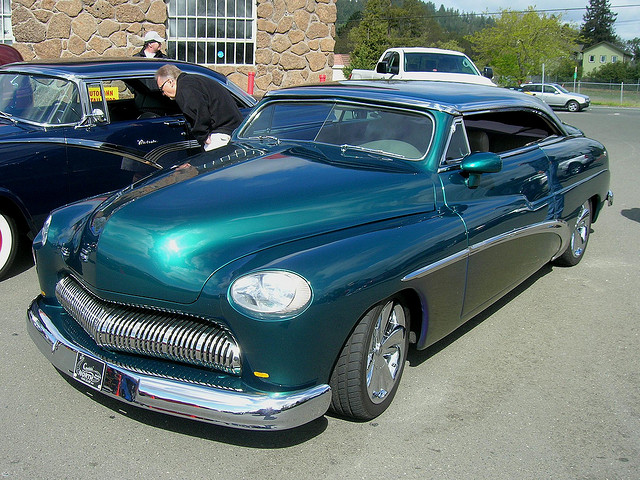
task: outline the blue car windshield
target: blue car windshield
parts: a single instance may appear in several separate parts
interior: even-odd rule
[[[82,114],[80,101],[77,87],[74,83],[64,79],[42,76],[11,73],[0,73],[0,112],[7,114],[16,119],[44,125],[56,125],[76,123],[81,119]]]
[[[433,133],[433,121],[430,115],[397,109],[329,102],[283,102],[268,103],[250,118],[239,134],[239,138],[266,139],[281,141],[306,141],[369,150],[410,160],[418,160],[424,158],[430,146]]]

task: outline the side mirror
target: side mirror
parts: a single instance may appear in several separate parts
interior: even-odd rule
[[[90,119],[91,118],[97,123],[103,123],[107,122],[105,114],[101,109],[96,108],[94,109],[93,109],[90,115]]]
[[[483,71],[483,76],[487,78],[491,79],[495,76],[494,75],[492,67],[486,66]]]
[[[494,173],[499,172],[502,168],[502,159],[497,154],[489,152],[479,152],[470,155],[464,158],[461,163],[461,171],[466,178],[465,183],[467,187],[473,189],[478,187],[481,174],[488,173]]]
[[[385,74],[388,73],[388,64],[386,61],[382,61],[378,63],[376,67],[376,72],[381,74]]]

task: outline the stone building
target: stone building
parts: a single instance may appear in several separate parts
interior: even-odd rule
[[[323,75],[329,81],[332,77],[336,9],[335,0],[11,0],[11,16],[12,44],[26,60],[73,57],[113,57],[130,56],[141,49],[145,33],[153,29],[168,40],[163,47],[170,57],[205,64],[226,75],[239,86],[246,89],[250,71],[255,73],[255,94],[259,95],[276,88],[318,82]]]

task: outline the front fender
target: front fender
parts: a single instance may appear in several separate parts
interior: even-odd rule
[[[426,324],[431,310],[443,312],[441,305],[447,305],[456,323],[459,319],[465,274],[460,274],[439,298],[427,298],[431,288],[443,287],[423,278],[410,282],[402,282],[407,275],[465,248],[466,237],[462,223],[457,216],[429,212],[319,236],[274,247],[235,261],[215,273],[206,284],[198,303],[201,310],[221,316],[239,343],[242,355],[244,381],[261,389],[286,388],[297,389],[329,381],[332,369],[342,347],[362,315],[373,305],[404,290],[414,289],[423,301],[424,311],[417,327],[420,332]],[[313,299],[308,309],[295,318],[267,320],[249,317],[236,311],[228,301],[228,289],[235,279],[249,272],[269,269],[282,269],[292,271],[305,277],[312,287]]]

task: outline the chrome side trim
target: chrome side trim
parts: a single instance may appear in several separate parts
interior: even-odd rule
[[[145,159],[155,164],[165,155],[171,152],[183,150],[199,148],[201,147],[197,140],[185,140],[179,142],[163,145],[154,149],[145,155]]]
[[[559,220],[551,220],[513,230],[496,236],[473,245],[469,247],[470,256],[500,244],[519,238],[546,232],[550,229],[558,229],[558,235],[562,238],[560,253],[565,249],[561,247],[568,244],[570,233],[566,222]]]
[[[546,232],[553,228],[561,239],[561,245],[552,260],[565,251],[570,240],[570,230],[566,222],[559,220],[551,220],[513,230],[482,241],[468,247],[458,252],[412,272],[403,277],[401,281],[406,282],[421,278],[440,269],[497,245],[519,238]]]
[[[242,392],[225,390],[214,387],[187,383],[176,380],[138,373],[109,362],[105,362],[104,385],[117,385],[115,390],[100,389],[102,393],[126,404],[174,415],[239,429],[279,430],[297,427],[322,416],[328,409],[331,399],[331,388],[324,383],[307,389],[290,392]],[[40,297],[33,301],[27,312],[27,329],[33,341],[52,364],[64,374],[77,381],[73,376],[77,353],[94,356],[60,333],[51,319],[39,305]]]
[[[467,248],[463,250],[417,270],[407,275],[401,279],[402,282],[406,282],[420,278],[459,261],[468,257],[469,253],[469,249]]]

